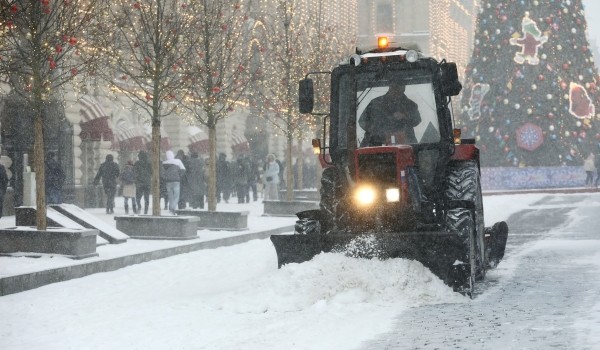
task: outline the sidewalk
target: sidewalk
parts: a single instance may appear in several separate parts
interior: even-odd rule
[[[111,271],[131,265],[203,249],[212,249],[246,242],[250,240],[267,238],[272,234],[284,233],[293,231],[296,217],[274,217],[262,216],[263,212],[262,201],[247,204],[221,203],[216,208],[220,211],[248,211],[248,230],[242,231],[220,231],[198,230],[198,238],[184,241],[162,240],[146,240],[128,239],[126,243],[120,244],[108,244],[97,247],[98,257],[76,260],[57,255],[39,254],[39,258],[23,257],[0,257],[0,296],[19,292],[39,287],[48,284],[86,276],[94,273]],[[116,198],[115,215],[108,215],[103,208],[85,209],[89,212],[100,218],[108,224],[115,226],[114,216],[124,215],[124,209],[118,204],[122,202],[122,198]],[[0,227],[8,227],[15,226],[15,216],[8,216],[0,219]],[[167,211],[163,211],[162,215],[170,215]]]

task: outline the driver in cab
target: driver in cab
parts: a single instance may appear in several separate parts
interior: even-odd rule
[[[375,146],[380,146],[384,144],[402,144],[417,143],[416,137],[413,128],[417,126],[421,121],[421,117],[416,103],[408,98],[405,94],[405,86],[397,83],[392,83],[387,93],[372,100],[359,119],[359,126],[365,130],[365,134],[360,146],[362,147]]]

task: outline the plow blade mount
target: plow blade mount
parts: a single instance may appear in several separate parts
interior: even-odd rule
[[[353,234],[345,233],[302,235],[298,234],[290,235],[271,235],[271,240],[276,250],[279,267],[291,263],[301,263],[309,260],[322,252],[336,252],[359,258],[377,258],[381,259],[402,258],[419,261],[433,273],[458,292],[470,294],[472,287],[472,280],[469,255],[470,251],[468,241],[455,234],[443,232],[427,232],[377,233]]]

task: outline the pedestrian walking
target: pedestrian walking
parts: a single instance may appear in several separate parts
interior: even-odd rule
[[[240,155],[236,161],[233,165],[233,172],[235,188],[238,201],[238,204],[242,204],[246,202],[246,196],[248,185],[249,178],[248,175],[249,172],[243,156]]]
[[[166,151],[166,159],[163,163],[163,171],[161,175],[165,183],[168,196],[169,208],[170,213],[176,216],[176,211],[178,206],[180,193],[180,187],[181,179],[185,174],[185,167],[180,159],[175,158],[173,152],[169,150],[170,151]]]
[[[257,201],[258,197],[257,190],[257,185],[260,180],[260,174],[258,165],[255,159],[249,159],[249,188],[248,192],[251,188],[252,192],[252,199],[253,201]],[[248,196],[248,203],[249,201],[249,194]]]
[[[65,175],[59,162],[56,160],[54,152],[48,152],[45,163],[45,190],[46,194],[47,204],[62,204],[63,201],[62,196],[62,190],[65,179]]]
[[[122,188],[122,194],[124,198],[124,204],[125,214],[129,214],[129,208],[128,204],[130,198],[131,199],[133,212],[134,214],[138,213],[136,202],[136,190],[134,166],[133,161],[129,160],[122,170],[120,177]]]
[[[595,154],[594,162],[596,170],[596,179],[594,185],[596,187],[598,187],[598,185],[600,178],[600,152],[599,152]]]
[[[148,214],[150,191],[151,193],[151,186],[152,166],[149,160],[148,153],[144,151],[140,151],[138,154],[138,161],[135,162],[134,167],[135,179],[136,203],[140,213],[142,208],[141,202],[142,196],[144,199],[144,214]]]
[[[273,155],[275,157],[275,161],[278,165],[279,169],[279,174],[278,176],[279,180],[279,184],[278,188],[281,190],[282,190],[286,189],[286,185],[284,176],[285,164],[283,163]]]
[[[178,205],[178,209],[185,209],[189,200],[189,191],[190,193],[187,171],[181,176],[180,187],[180,193]],[[179,150],[174,158],[181,160],[183,166],[187,169],[189,166],[189,161],[187,156],[183,150]]]
[[[114,205],[115,207],[114,199],[116,192],[117,184],[117,180],[120,174],[119,166],[113,161],[113,156],[109,154],[105,157],[105,162],[101,164],[97,173],[93,181],[94,186],[98,185],[101,178],[104,191],[107,197],[106,202],[106,214],[114,214]]]
[[[277,162],[274,154],[269,154],[267,157],[267,161],[265,173],[265,187],[264,200],[279,200],[279,189],[278,187],[280,178],[279,176],[280,172],[280,168]]]
[[[2,217],[3,213],[3,205],[4,199],[8,186],[9,180],[8,175],[6,169],[4,165],[0,164],[0,218]]]
[[[206,182],[204,164],[204,160],[200,159],[197,152],[192,152],[191,155],[186,172],[186,176],[188,181],[189,195],[189,200],[190,206],[194,209],[201,208],[199,209],[204,209],[205,185]]]
[[[586,159],[585,158],[584,165],[584,169],[586,173],[587,177],[586,178],[586,184],[585,182],[586,187],[592,187],[593,185],[594,172],[596,168],[595,165],[595,157],[594,155],[591,151]]]
[[[229,164],[226,159],[226,155],[224,153],[220,153],[218,159],[216,163],[216,177],[217,197],[217,202],[221,202],[220,201],[222,197],[226,204],[228,203],[230,196],[232,184],[232,178],[229,167]]]

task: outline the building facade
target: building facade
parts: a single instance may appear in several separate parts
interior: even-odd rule
[[[430,0],[422,1],[400,0],[358,0],[358,46],[362,48],[375,47],[377,35],[389,35],[391,43],[401,46],[412,47],[416,45],[422,52],[435,58],[446,59],[457,63],[460,75],[464,71],[470,58],[473,46],[473,36],[478,8],[476,0]]]
[[[121,167],[129,160],[136,160],[140,150],[149,150],[151,136],[150,117],[125,97],[114,94],[108,87],[97,84],[86,93],[67,88],[59,118],[65,125],[59,124],[61,132],[57,138],[59,158],[68,177],[65,189],[65,201],[88,207],[103,206],[101,189],[91,185],[100,165],[108,154],[112,154]],[[265,152],[274,153],[282,160],[286,145],[285,136],[263,121],[271,111],[263,106],[252,105],[249,97],[225,119],[220,121],[217,127],[217,153],[225,153],[230,161],[238,154],[255,152],[255,156],[262,157]],[[310,28],[311,32],[316,33],[325,29],[333,33],[330,37],[349,47],[354,47],[356,34],[356,1],[288,0],[295,3],[300,15],[318,19],[318,28]],[[161,120],[161,153],[169,149],[199,152],[203,158],[207,158],[208,134],[204,127],[187,120],[180,115],[173,114]],[[2,160],[13,174],[12,187],[16,186],[21,194],[16,197],[15,205],[30,204],[22,202],[23,183],[21,173],[31,170],[31,159],[26,156],[28,150],[21,150],[8,156],[6,150],[16,146],[7,138],[1,140],[3,145]],[[271,0],[249,0],[244,3],[249,7],[251,15],[257,17],[275,7],[279,1]],[[7,95],[0,97],[0,114],[3,124],[20,117],[13,111],[5,108]],[[250,50],[261,47],[258,37],[245,43]],[[264,150],[257,151],[253,145],[264,144]],[[260,67],[260,61],[252,63]]]

